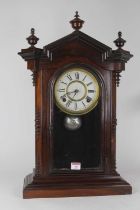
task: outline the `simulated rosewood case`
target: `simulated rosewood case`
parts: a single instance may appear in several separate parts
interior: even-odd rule
[[[78,12],[76,12],[75,18],[70,22],[74,30],[72,33],[52,43],[47,45],[41,49],[34,47],[38,40],[34,33],[34,29],[31,29],[31,35],[27,38],[28,42],[31,46],[26,49],[22,49],[19,54],[27,63],[27,68],[32,71],[33,79],[33,84],[35,87],[35,168],[32,174],[27,175],[24,180],[23,197],[26,198],[52,197],[77,196],[110,195],[123,194],[128,194],[132,193],[132,188],[116,171],[116,126],[117,122],[116,115],[116,88],[119,84],[120,74],[125,68],[125,63],[133,56],[122,48],[125,42],[120,31],[118,34],[118,38],[114,41],[118,49],[114,50],[80,31],[84,21],[79,18]],[[64,112],[57,107],[54,96],[54,85],[59,75],[63,72],[70,68],[78,68],[82,68],[93,73],[96,77],[100,86],[100,97],[97,106],[86,114],[81,115],[82,125],[79,129],[73,131],[66,129],[63,122],[66,116]],[[74,170],[70,164],[75,162],[80,162],[81,166],[78,170]]]

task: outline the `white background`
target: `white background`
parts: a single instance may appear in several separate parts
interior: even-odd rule
[[[136,210],[140,208],[140,182],[139,178],[140,172],[140,64],[139,60],[140,48],[140,28],[139,24],[140,18],[140,0],[85,0],[23,0],[0,0],[0,95],[0,175],[0,209],[7,210],[11,209],[26,210],[32,209],[36,210],[40,209],[59,210],[67,209],[80,210],[90,209],[101,210]],[[126,66],[126,70],[122,75],[120,87],[118,89],[118,93],[117,116],[118,120],[117,133],[117,166],[118,170],[123,177],[133,185],[133,194],[122,196],[90,197],[76,198],[39,199],[22,200],[22,186],[24,176],[31,172],[34,165],[34,90],[31,79],[30,71],[26,69],[26,63],[17,53],[23,48],[28,48],[25,38],[29,35],[31,26],[36,28],[36,34],[40,39],[37,46],[41,48],[45,45],[72,32],[69,20],[73,19],[73,15],[77,9],[81,17],[86,21],[82,30],[84,32],[115,49],[113,42],[117,37],[117,31],[122,30],[123,34],[123,38],[128,41],[123,49],[130,50],[134,57],[130,60]]]

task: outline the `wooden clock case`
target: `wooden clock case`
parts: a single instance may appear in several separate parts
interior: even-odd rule
[[[33,75],[33,84],[35,87],[35,168],[32,174],[27,175],[24,180],[23,197],[26,198],[52,197],[75,196],[110,195],[123,194],[132,194],[132,187],[116,172],[116,126],[117,122],[116,115],[116,88],[119,84],[120,74],[125,68],[125,64],[132,56],[129,52],[122,49],[125,42],[121,36],[121,32],[118,33],[118,38],[114,42],[118,48],[114,50],[82,32],[79,30],[82,26],[84,22],[79,17],[77,12],[75,18],[70,22],[75,30],[67,36],[47,45],[42,50],[33,46],[37,43],[38,39],[34,34],[34,29],[31,29],[31,35],[27,39],[31,47],[21,50],[19,54],[27,63],[27,68],[31,70]],[[88,147],[88,153],[93,154],[94,158],[90,156],[88,161],[86,154],[85,157],[80,156],[85,163],[84,167],[80,171],[70,170],[67,159],[61,155],[62,150],[58,150],[60,141],[63,146],[68,139],[70,134],[63,133],[63,126],[61,126],[61,119],[66,115],[56,108],[53,91],[55,81],[60,73],[72,67],[81,67],[90,71],[95,74],[99,82],[101,91],[100,100],[98,105],[91,114],[87,114],[83,118],[90,132],[94,131],[94,135],[88,136],[86,139]],[[77,134],[79,141],[77,144],[69,143],[65,150],[73,151],[74,146],[79,151],[83,149],[79,140],[85,141],[85,138],[81,139],[83,135],[82,130]],[[90,151],[92,147],[92,138],[96,137],[96,144],[94,149]],[[77,155],[81,154],[77,152]]]

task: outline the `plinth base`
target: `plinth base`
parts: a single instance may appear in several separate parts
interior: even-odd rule
[[[67,185],[66,183],[64,184],[57,184],[57,185],[50,183],[52,184],[46,184],[43,182],[34,182],[33,179],[33,174],[30,174],[25,177],[24,182],[23,194],[23,198],[37,198],[58,197],[64,197],[93,196],[114,195],[132,194],[132,188],[129,183],[128,183],[119,176],[115,177],[105,177],[99,178],[100,180],[93,182],[87,184],[85,183],[79,183]]]

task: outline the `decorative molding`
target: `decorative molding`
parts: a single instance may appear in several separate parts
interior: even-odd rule
[[[120,82],[120,76],[121,78],[120,72],[116,72],[116,82],[117,88],[119,86]]]
[[[115,115],[112,120],[112,131],[115,136],[116,133],[117,120],[117,119]]]
[[[41,123],[40,112],[36,112],[35,115],[35,130],[36,138],[40,135]]]
[[[114,71],[113,74],[113,78],[115,83],[117,87],[119,87],[120,81],[121,74],[120,76],[121,71]]]
[[[132,53],[131,55],[129,51],[124,50],[120,48],[116,49],[118,50],[113,50],[111,54],[110,52],[109,58],[108,56],[107,61],[120,62],[128,63],[127,62],[131,57],[133,57]]]
[[[117,122],[116,113],[114,113],[114,115],[112,119],[112,140],[113,140],[112,144],[114,145],[115,144],[116,145],[114,141],[116,141],[116,130]],[[116,174],[116,158],[115,158],[113,159],[112,159],[111,163],[112,167],[111,165],[112,174]],[[114,155],[114,151],[113,149],[113,153]]]
[[[39,177],[41,174],[40,170],[41,164],[41,163],[38,153],[36,155],[36,163],[35,172],[35,176]]]
[[[32,75],[31,73],[32,79],[33,86],[36,86],[37,76],[37,71],[33,71]]]
[[[40,135],[41,123],[40,112],[36,111],[35,114],[35,132],[36,146],[37,148],[37,146],[39,142],[38,143],[38,138]],[[40,156],[38,152],[36,152],[36,165],[35,172],[36,176],[40,176],[41,172],[40,171],[41,163]]]

